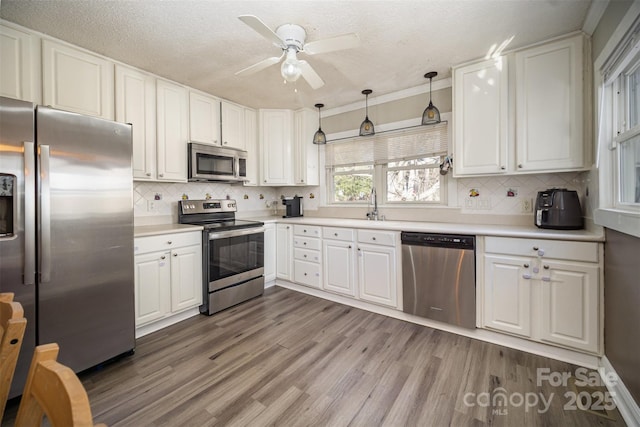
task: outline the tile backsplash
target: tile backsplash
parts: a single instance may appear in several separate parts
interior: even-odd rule
[[[185,195],[190,199],[204,199],[209,195],[215,199],[236,199],[239,216],[252,215],[272,215],[275,207],[282,212],[281,197],[302,196],[304,209],[313,211],[320,209],[320,187],[245,187],[241,185],[214,183],[175,183],[141,182],[135,181],[134,186],[134,215],[139,223],[162,218],[166,221],[177,222],[177,202]],[[457,201],[452,201],[452,207],[459,207],[462,214],[493,215],[532,215],[537,192],[551,188],[565,188],[578,191],[584,212],[590,212],[591,201],[588,196],[588,187],[591,179],[588,171],[559,173],[462,178],[451,180],[457,184]]]

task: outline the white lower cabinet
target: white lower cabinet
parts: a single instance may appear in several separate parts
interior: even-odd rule
[[[356,296],[356,260],[354,243],[349,241],[329,240],[323,240],[324,276],[323,289],[329,291],[354,297]]]
[[[293,228],[293,268],[294,276],[293,281],[311,287],[318,288],[322,288],[322,274],[320,232],[320,227],[303,225],[294,225]]]
[[[202,304],[202,255],[201,232],[194,232],[135,238],[135,305],[136,327],[145,326],[153,322],[168,318],[187,309],[198,307]]]
[[[289,224],[276,224],[276,277],[279,279],[288,280],[292,280],[292,265],[293,261],[292,256],[292,246],[293,226]]]
[[[483,327],[513,334],[537,341],[554,344],[597,354],[601,351],[602,326],[599,321],[601,309],[601,244],[593,242],[578,242],[489,237],[485,239],[483,291],[484,296],[483,313]]]
[[[264,277],[265,283],[273,282],[276,278],[276,252],[277,248],[276,241],[276,225],[272,223],[264,224],[265,231],[264,234]]]
[[[397,307],[397,285],[396,248],[378,245],[358,243],[359,298],[363,300],[393,307]]]

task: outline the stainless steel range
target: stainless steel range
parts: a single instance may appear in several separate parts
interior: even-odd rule
[[[200,225],[204,226],[203,237],[203,304],[200,308],[201,313],[210,315],[262,294],[264,290],[264,223],[256,221],[236,220],[235,215],[237,209],[235,200],[183,200],[178,203],[179,215],[179,223]]]

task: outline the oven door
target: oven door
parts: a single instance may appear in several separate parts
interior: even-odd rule
[[[264,227],[254,227],[252,228],[209,233],[208,247],[208,291],[212,292],[254,278],[262,276],[264,272]]]

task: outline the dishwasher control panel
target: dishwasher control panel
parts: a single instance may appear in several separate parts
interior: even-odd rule
[[[475,249],[475,236],[466,235],[440,234],[413,232],[402,232],[401,235],[402,244],[430,246],[449,247],[459,249]]]

